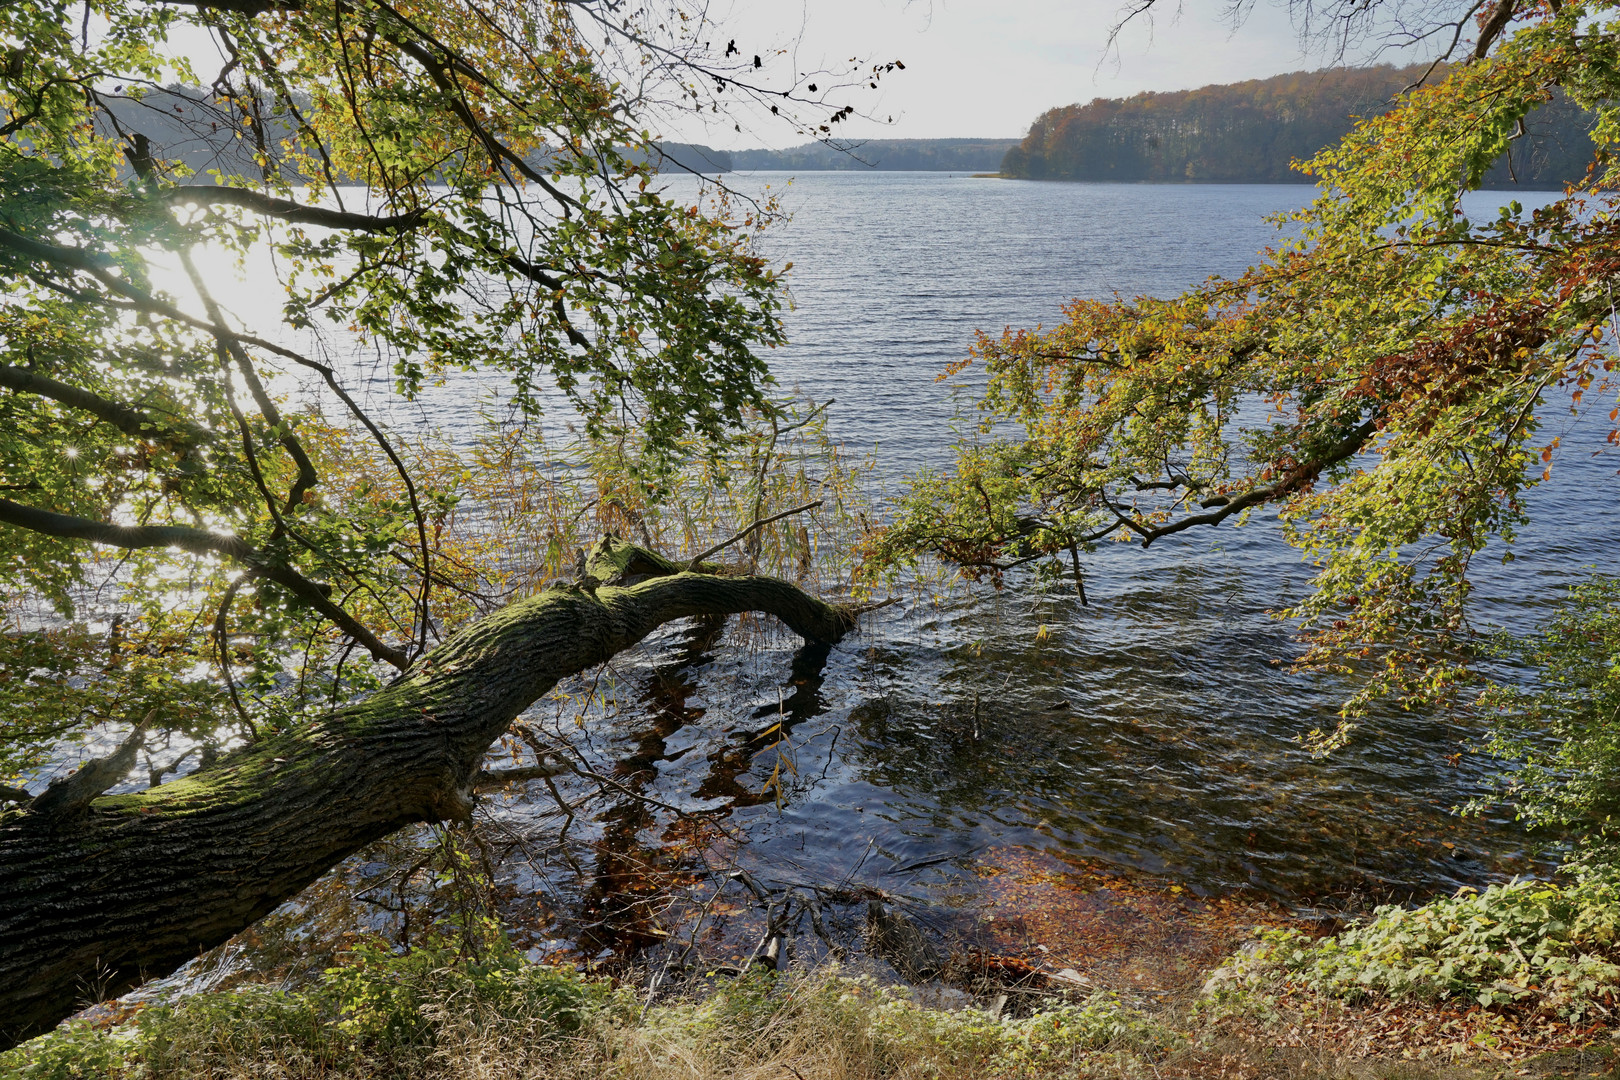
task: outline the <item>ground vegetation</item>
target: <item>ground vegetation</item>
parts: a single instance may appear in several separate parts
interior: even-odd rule
[[[343,951],[320,977],[279,985],[258,982],[139,1003],[76,1021],[0,1056],[0,1071],[28,1080],[121,1080],[126,1077],[404,1077],[497,1076],[583,1078],[801,1077],[805,1080],[852,1080],[991,1077],[1012,1080],[1230,1077],[1252,1080],[1503,1080],[1510,1076],[1603,1077],[1618,1065],[1601,1018],[1554,1017],[1535,1006],[1392,1000],[1378,987],[1360,987],[1352,997],[1312,981],[1312,965],[1376,939],[1414,941],[1402,924],[1425,918],[1424,910],[1380,913],[1363,929],[1323,938],[1277,933],[1218,969],[1199,993],[1169,1002],[1092,987],[1047,994],[1018,1010],[952,1002],[831,965],[814,970],[703,973],[676,991],[646,996],[630,982],[524,960],[488,923],[441,927],[404,954],[380,942],[362,941]],[[1434,908],[1437,919],[1482,915],[1486,930],[1507,926],[1533,949],[1536,930],[1512,914],[1527,898],[1501,895]],[[1417,953],[1459,963],[1476,954],[1465,930],[1453,943],[1431,934]],[[1589,1011],[1611,999],[1613,981],[1579,996]],[[1579,915],[1593,896],[1570,894],[1553,900]],[[1590,910],[1612,909],[1612,893]]]

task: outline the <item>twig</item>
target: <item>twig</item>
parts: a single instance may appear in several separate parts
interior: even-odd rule
[[[563,760],[568,770],[581,777],[612,788],[624,795],[640,802],[660,808],[672,813],[683,819],[700,819],[710,823],[729,839],[740,842],[745,838],[728,829],[724,824],[715,818],[693,813],[632,790],[613,779],[575,765],[559,755],[559,760]]]
[[[747,537],[759,528],[785,518],[822,506],[825,501],[819,499],[804,505],[778,513],[767,518],[757,520],[741,532],[693,557],[688,562],[688,571],[695,571],[704,560],[727,547]]]
[[[875,844],[875,836],[870,838],[867,848],[861,857],[851,869],[834,892],[841,892],[846,888],[869,856]]]
[[[243,575],[228,585],[218,610],[213,630],[220,667],[230,700],[236,712],[247,728],[253,741],[257,741],[259,734],[257,727],[243,706],[231,668],[228,626],[228,612],[240,587],[254,576],[251,572]]]

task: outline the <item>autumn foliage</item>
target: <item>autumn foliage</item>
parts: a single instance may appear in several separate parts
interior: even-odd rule
[[[1052,328],[981,335],[966,360],[988,378],[977,429],[961,441],[951,470],[919,476],[897,521],[874,536],[866,552],[871,575],[932,556],[957,565],[966,576],[999,579],[1019,566],[1083,579],[1085,555],[1106,539],[1152,543],[1196,527],[1239,522],[1261,507],[1277,513],[1287,534],[1316,568],[1312,591],[1289,612],[1304,632],[1303,665],[1353,679],[1345,727],[1375,699],[1462,703],[1477,639],[1469,608],[1478,559],[1512,559],[1511,543],[1528,519],[1527,491],[1548,478],[1561,443],[1546,430],[1551,418],[1614,392],[1612,279],[1620,264],[1620,233],[1612,216],[1620,172],[1607,153],[1620,134],[1619,27],[1599,5],[1574,5],[1521,29],[1484,60],[1454,68],[1442,82],[1416,90],[1309,162],[1320,186],[1316,202],[1284,220],[1295,232],[1236,280],[1213,279],[1177,298],[1075,299]],[[1470,220],[1460,200],[1496,169],[1536,109],[1563,96],[1593,114],[1591,167],[1565,195],[1531,211],[1514,201],[1486,220]]]

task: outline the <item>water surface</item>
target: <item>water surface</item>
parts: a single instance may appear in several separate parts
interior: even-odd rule
[[[1200,893],[1246,890],[1300,904],[1321,896],[1420,897],[1534,868],[1533,853],[1548,841],[1527,838],[1507,815],[1462,821],[1451,809],[1488,789],[1500,766],[1468,750],[1476,733],[1441,718],[1399,713],[1372,716],[1346,750],[1319,761],[1297,741],[1310,728],[1331,725],[1347,686],[1289,673],[1292,628],[1269,614],[1303,595],[1312,571],[1259,515],[1247,526],[1181,534],[1150,549],[1115,544],[1089,558],[1088,608],[1065,586],[1042,592],[1023,580],[1005,589],[916,597],[874,616],[837,648],[800,654],[792,636],[674,627],[612,666],[614,708],[592,714],[578,733],[597,768],[665,804],[714,810],[749,839],[740,857],[763,878],[902,887],[921,904],[956,902],[983,852],[1028,847],[1061,857],[1169,875]],[[769,242],[776,258],[793,261],[789,346],[771,357],[779,381],[821,400],[835,397],[832,430],[854,448],[872,448],[888,477],[947,460],[957,397],[934,376],[964,354],[975,330],[1052,323],[1066,298],[1175,293],[1211,274],[1236,275],[1279,235],[1265,216],[1303,206],[1314,192],[1305,186],[1036,184],[924,174],[802,176],[784,191],[793,220]],[[1589,563],[1613,568],[1620,530],[1601,493],[1617,462],[1583,453],[1602,446],[1560,458],[1556,480],[1533,495],[1539,525],[1524,536],[1511,571],[1481,573],[1482,618],[1528,626]],[[665,813],[627,802],[599,813],[592,827],[605,842],[592,904],[602,904],[643,865],[679,862],[664,846],[682,834]],[[514,861],[507,870],[518,893],[566,894],[546,867]],[[549,795],[501,801],[495,811],[517,826],[550,810]],[[784,185],[785,176],[730,177],[737,187]],[[1565,447],[1591,433],[1575,425]]]

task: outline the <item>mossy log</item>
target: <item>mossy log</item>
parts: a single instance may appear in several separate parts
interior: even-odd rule
[[[0,1049],[42,1033],[83,1007],[170,972],[252,924],[361,847],[412,823],[466,818],[484,753],[518,715],[565,678],[602,663],[673,619],[754,611],[772,614],[809,641],[834,642],[853,624],[852,610],[828,605],[780,579],[685,572],[665,558],[610,538],[597,545],[579,585],[550,589],[460,630],[388,687],[305,728],[259,740],[207,769],[139,793],[101,796],[69,810],[32,808],[0,818]]]

